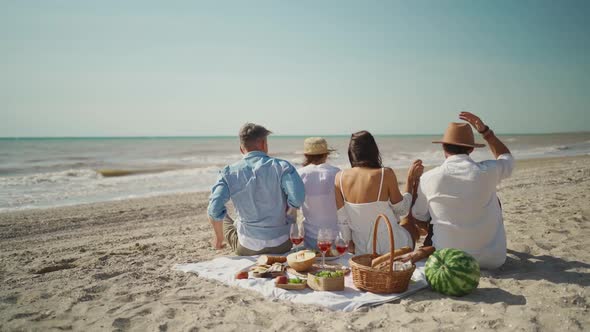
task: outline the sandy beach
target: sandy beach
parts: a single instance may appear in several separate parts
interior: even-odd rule
[[[590,156],[551,159],[519,161],[513,177],[500,185],[499,192],[503,205],[509,252],[507,263],[498,270],[484,272],[478,289],[467,297],[451,298],[426,289],[404,300],[353,313],[333,312],[320,307],[270,301],[255,293],[171,270],[175,264],[208,260],[218,256],[230,254],[229,250],[213,251],[208,243],[211,234],[206,215],[208,193],[184,194],[45,209],[0,213],[0,331],[36,330],[117,331],[307,331],[374,330],[429,331],[434,330],[457,331],[471,330],[518,331],[580,331],[590,329],[589,312],[590,256],[588,250],[590,207]]]

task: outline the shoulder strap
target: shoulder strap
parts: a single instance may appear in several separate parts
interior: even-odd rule
[[[378,197],[377,202],[381,201],[380,200],[381,192],[383,184],[384,172],[384,168],[381,168],[381,180],[380,184]]]
[[[346,202],[346,200],[343,189],[342,180],[344,172],[344,170],[342,170],[340,176],[340,180],[339,178],[341,192],[344,202]]]

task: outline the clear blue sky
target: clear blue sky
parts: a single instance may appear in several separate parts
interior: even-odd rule
[[[242,122],[260,122],[278,134],[344,134],[363,129],[382,134],[441,133],[461,109],[479,113],[499,133],[590,131],[590,1],[253,1],[0,1],[0,136],[234,135]]]

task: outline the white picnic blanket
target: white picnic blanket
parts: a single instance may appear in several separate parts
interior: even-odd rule
[[[217,280],[226,284],[256,291],[268,298],[291,301],[295,303],[320,305],[333,310],[348,312],[368,306],[374,306],[406,297],[428,286],[424,273],[424,262],[418,262],[409,287],[405,293],[382,295],[361,291],[354,287],[351,274],[345,276],[345,290],[334,292],[317,292],[307,288],[303,290],[286,290],[274,287],[274,279],[252,278],[239,280],[235,278],[235,274],[242,269],[246,268],[255,263],[257,257],[243,256],[235,257],[221,257],[208,261],[196,263],[174,265],[174,270],[195,273],[200,277]],[[347,266],[351,255],[346,254],[334,262]]]

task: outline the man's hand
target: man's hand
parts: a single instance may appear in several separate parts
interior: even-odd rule
[[[223,243],[223,239],[220,241],[215,238],[211,241],[211,243],[212,247],[217,250],[223,249],[225,247],[225,243]]]
[[[509,149],[492,133],[494,132],[490,130],[487,134],[486,132],[484,138],[488,143],[489,147],[496,159],[503,154],[510,153]],[[480,134],[483,134],[487,127],[479,117],[469,112],[462,112],[458,115],[460,119],[466,121],[472,125]]]
[[[213,230],[213,238],[211,241],[211,246],[217,250],[224,248],[223,220],[218,221],[214,219],[210,216],[208,216],[208,218]]]
[[[467,122],[476,129],[479,133],[483,132],[486,128],[486,126],[481,119],[477,116],[469,112],[462,112],[459,114],[459,118]]]

